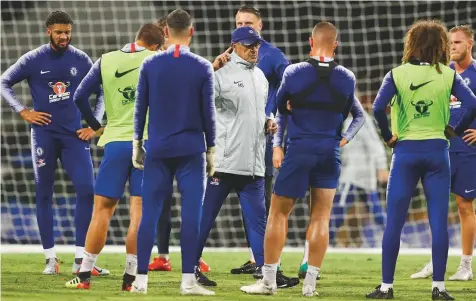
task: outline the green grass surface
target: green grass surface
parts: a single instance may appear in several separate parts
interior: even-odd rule
[[[247,253],[207,253],[204,259],[212,266],[212,272],[207,275],[218,282],[218,287],[214,288],[217,295],[213,297],[183,297],[179,295],[180,277],[180,254],[171,254],[173,272],[149,272],[148,295],[133,295],[120,291],[125,258],[123,254],[104,254],[99,257],[98,265],[111,270],[111,276],[93,279],[90,291],[66,289],[63,284],[73,278],[70,274],[73,254],[60,254],[60,259],[64,261],[60,269],[60,275],[51,276],[41,275],[44,265],[44,258],[42,254],[2,254],[1,294],[2,300],[34,300],[63,301],[82,300],[86,301],[101,300],[183,300],[260,300],[264,299],[275,300],[288,300],[301,299],[301,285],[290,289],[279,289],[277,296],[247,296],[238,289],[243,285],[255,282],[250,275],[230,275],[229,270],[240,265],[247,260]],[[377,255],[327,254],[322,271],[323,278],[318,282],[319,297],[314,297],[322,300],[366,300],[364,295],[381,282],[381,257]],[[417,280],[410,280],[409,276],[424,265],[429,260],[428,256],[417,256],[401,255],[398,260],[394,288],[396,300],[431,300],[431,279]],[[454,282],[446,281],[446,287],[457,300],[476,300],[476,281],[464,282]],[[287,275],[296,276],[302,254],[292,253],[283,255],[283,269]],[[459,257],[449,257],[447,277],[454,273],[459,263]]]

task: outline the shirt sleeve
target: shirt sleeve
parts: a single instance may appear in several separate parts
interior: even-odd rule
[[[373,105],[373,110],[375,118],[379,127],[381,131],[382,138],[386,141],[390,140],[392,138],[392,134],[390,130],[386,113],[386,108],[393,98],[397,93],[397,91],[392,75],[391,71],[386,74],[383,81]]]
[[[365,119],[364,110],[358,98],[354,95],[353,97],[353,101],[350,109],[350,113],[351,113],[353,118],[348,128],[344,134],[342,135],[347,141],[351,141],[353,137],[354,137],[364,124],[365,123]]]
[[[207,147],[214,147],[216,143],[216,117],[214,95],[215,84],[214,73],[212,65],[208,63],[207,67],[205,79],[202,88],[202,113],[201,111],[204,128],[205,136]]]
[[[89,98],[94,92],[98,92],[98,87],[100,87],[102,79],[101,80],[100,58],[91,68],[81,82],[74,94],[73,101],[75,103],[89,127],[96,131],[101,128],[101,124],[102,116],[104,113],[104,101],[102,96],[102,92],[100,92],[100,98],[98,94],[98,99],[95,110],[95,114],[92,110],[89,102]],[[101,115],[99,120],[98,111],[102,111]]]
[[[288,111],[286,107],[288,98],[287,85],[287,79],[289,75],[288,74],[290,73],[285,72],[283,76],[282,80],[277,92],[276,99],[277,108],[278,112],[282,115],[287,115],[291,113],[292,112]]]
[[[149,105],[149,89],[147,73],[147,62],[144,62],[140,68],[137,88],[137,92],[135,105],[134,110],[134,131],[133,140],[142,140],[145,126],[147,113]]]
[[[273,138],[273,147],[283,147],[284,134],[287,126],[288,120],[289,115],[283,115],[278,112],[277,113],[276,118],[276,122],[278,126],[278,129]]]
[[[26,108],[19,100],[14,91],[13,88],[14,85],[30,77],[30,68],[29,64],[31,61],[28,54],[26,54],[19,58],[17,62],[11,66],[2,74],[1,79],[1,95],[2,97],[14,111],[18,113]]]
[[[281,51],[277,50],[273,55],[269,56],[270,63],[264,65],[269,65],[271,70],[270,71],[266,70],[264,72],[266,76],[267,72],[273,72],[276,79],[275,87],[279,87],[286,68],[290,63],[286,57]],[[270,88],[269,90],[267,102],[266,107],[266,115],[270,117],[270,113],[276,115],[277,109],[277,88]]]
[[[475,110],[476,112],[476,96],[471,90],[465,83],[462,77],[457,73],[454,80],[452,89],[452,93],[457,99],[461,101],[461,108],[465,111],[462,116],[460,120],[455,122],[455,130],[456,134],[460,135],[469,127],[472,122],[476,117]]]

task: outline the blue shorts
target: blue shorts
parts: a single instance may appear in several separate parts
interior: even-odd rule
[[[105,145],[103,159],[102,159],[96,179],[95,190],[95,194],[110,198],[114,198],[118,199],[122,197],[127,180],[129,180],[130,196],[142,196],[142,179],[143,171],[133,167],[132,162],[132,141],[117,141],[115,142],[110,142]]]
[[[323,188],[334,189],[338,186],[338,181],[341,171],[341,161],[337,153],[325,154],[311,154],[294,152],[290,149],[286,153],[281,167],[276,178],[273,192],[277,195],[287,197],[296,198],[300,198],[304,197],[309,187],[314,188]]]
[[[450,153],[451,175],[451,191],[456,194],[466,199],[472,199],[476,198],[476,155],[470,155],[462,153]]]

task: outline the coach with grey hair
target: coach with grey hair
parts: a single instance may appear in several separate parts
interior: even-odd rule
[[[234,189],[240,201],[246,226],[249,231],[249,238],[257,266],[262,266],[264,261],[264,251],[263,247],[266,224],[265,193],[264,187],[266,132],[273,134],[277,130],[277,126],[272,116],[266,116],[265,109],[268,93],[268,82],[263,72],[256,66],[261,39],[257,31],[250,27],[241,27],[232,32],[232,47],[233,51],[230,56],[230,61],[215,73],[214,91],[215,95],[217,135],[215,158],[216,170],[214,176],[208,179],[205,197],[202,209],[202,216],[200,228],[199,247],[197,251],[197,264],[201,255],[208,236],[221,207],[228,194]],[[199,283],[206,286],[216,286],[215,282],[208,279],[202,273],[198,272]]]

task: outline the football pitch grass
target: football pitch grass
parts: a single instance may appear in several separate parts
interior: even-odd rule
[[[125,254],[103,254],[99,257],[98,266],[111,270],[111,275],[104,277],[94,277],[89,291],[64,288],[65,282],[72,279],[71,270],[73,254],[59,254],[59,259],[65,262],[60,266],[60,275],[49,276],[40,274],[44,267],[44,256],[40,254],[1,254],[1,300],[34,300],[63,301],[82,300],[86,301],[105,300],[125,300],[129,301],[142,300],[236,300],[282,300],[301,299],[301,284],[296,287],[287,289],[279,289],[277,296],[254,296],[246,295],[240,291],[240,287],[255,282],[250,275],[230,275],[230,269],[238,266],[247,260],[247,253],[212,253],[208,252],[204,258],[213,270],[207,275],[218,282],[218,286],[212,289],[216,292],[216,296],[207,297],[187,296],[179,296],[180,276],[180,253],[171,254],[173,272],[149,272],[148,295],[136,295],[120,291],[124,268]],[[322,269],[322,278],[318,283],[319,300],[366,300],[365,294],[373,290],[381,282],[381,256],[361,254],[327,254]],[[394,290],[396,300],[431,300],[431,279],[411,280],[409,276],[429,261],[429,256],[400,255],[398,260]],[[466,282],[446,282],[447,290],[458,300],[476,300],[476,280]],[[283,268],[287,276],[296,276],[302,256],[300,253],[283,254]],[[460,258],[456,256],[449,256],[446,279],[456,271]]]

